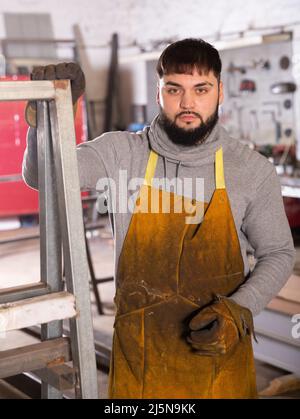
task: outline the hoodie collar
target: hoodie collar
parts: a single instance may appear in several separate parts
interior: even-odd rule
[[[159,121],[159,115],[157,115],[152,122],[150,126],[146,128],[148,131],[148,137],[151,149],[161,156],[174,163],[179,163],[184,166],[200,166],[214,161],[215,157],[214,154],[222,145],[223,151],[229,141],[225,141],[229,136],[224,128],[218,122],[204,143],[186,147],[182,145],[173,143],[169,138]]]

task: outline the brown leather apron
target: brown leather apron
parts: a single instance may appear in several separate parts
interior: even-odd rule
[[[216,294],[227,296],[234,292],[244,281],[244,266],[237,234],[225,186],[222,149],[218,149],[215,158],[216,188],[209,204],[204,205],[204,218],[199,224],[186,224],[186,217],[191,215],[195,205],[200,207],[202,203],[151,187],[158,157],[154,152],[150,153],[144,184],[141,189],[119,260],[117,276],[117,290],[115,300],[117,312],[114,328],[113,347],[110,372],[109,398],[255,398],[257,394],[251,336],[242,339],[230,354],[209,357],[197,355],[186,341],[189,320],[203,307],[212,302]],[[164,198],[170,198],[170,212],[166,213],[164,207],[168,201]],[[185,208],[183,212],[177,211],[180,206]],[[145,204],[150,212],[145,212]]]

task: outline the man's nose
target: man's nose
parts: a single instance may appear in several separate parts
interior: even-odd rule
[[[194,99],[192,94],[188,92],[185,92],[182,96],[180,106],[181,104],[181,108],[186,109],[193,109],[194,107]]]

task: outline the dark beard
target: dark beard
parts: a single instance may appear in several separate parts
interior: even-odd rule
[[[202,118],[197,114],[201,118],[201,123],[199,127],[192,129],[188,130],[178,127],[175,122],[171,121],[166,115],[162,109],[160,109],[159,121],[162,127],[166,132],[169,138],[173,143],[183,145],[187,147],[195,145],[204,143],[207,138],[210,134],[217,123],[219,118],[218,113],[218,106],[213,115],[210,116],[206,122],[203,122]]]

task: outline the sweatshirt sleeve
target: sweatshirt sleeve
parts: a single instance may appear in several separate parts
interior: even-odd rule
[[[231,297],[235,302],[251,310],[254,316],[260,313],[277,294],[287,281],[293,270],[295,255],[295,251],[291,232],[284,208],[281,192],[281,187],[279,178],[274,167],[272,167],[271,172],[258,186],[254,198],[248,205],[242,226],[242,230],[254,250],[254,255],[257,262],[248,279]]]
[[[28,186],[34,189],[38,189],[38,167],[37,144],[37,140],[36,129],[29,128],[27,135],[27,144],[23,158],[22,167],[22,175],[24,180]]]
[[[92,141],[79,144],[76,151],[77,155],[80,186],[82,190],[96,190],[98,180],[102,178],[114,178],[117,167],[117,158],[114,145],[115,137],[114,133],[106,133]],[[23,178],[27,185],[34,189],[38,189],[38,166],[37,143],[37,136],[36,129],[30,128],[27,134],[27,146],[23,157],[22,172]]]

